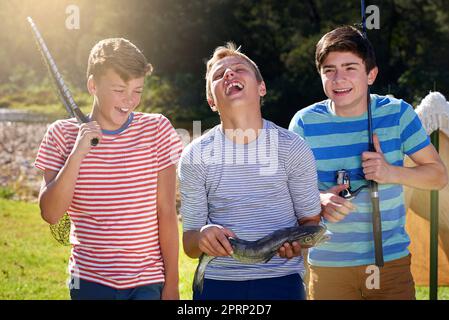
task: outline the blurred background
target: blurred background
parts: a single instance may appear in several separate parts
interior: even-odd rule
[[[98,1],[76,0],[1,0],[0,5],[0,108],[29,108],[29,110],[45,112],[63,110],[61,106],[44,108],[59,103],[50,82],[26,21],[27,16],[33,17],[66,81],[77,96],[77,103],[83,106],[91,103],[85,89],[85,74],[89,50],[99,40],[110,37],[126,37],[141,48],[156,70],[149,79],[141,110],[165,113],[177,127],[188,126],[191,120],[202,120],[205,127],[218,123],[218,117],[210,111],[206,103],[204,86],[205,61],[209,58],[215,47],[232,40],[259,65],[269,90],[263,108],[263,116],[286,128],[295,111],[324,98],[319,77],[314,67],[314,50],[316,42],[326,32],[339,25],[361,23],[360,1],[316,0],[295,1],[281,0],[261,0],[257,1],[239,0],[104,0]],[[379,0],[366,2],[367,6],[374,3],[380,10],[380,29],[368,30],[368,36],[375,47],[380,73],[372,91],[381,94],[392,94],[411,103],[419,102],[429,91],[435,89],[448,95],[449,82],[449,0]],[[65,11],[69,5],[79,7],[79,29],[68,29],[65,24],[70,15]]]
[[[89,112],[92,103],[85,87],[88,54],[95,43],[104,38],[124,37],[136,44],[154,66],[154,73],[146,81],[140,111],[162,113],[168,117],[177,129],[192,130],[192,121],[201,121],[201,129],[206,130],[220,121],[207,105],[205,95],[205,63],[216,47],[230,41],[242,46],[242,50],[259,65],[268,89],[262,109],[264,117],[286,128],[295,112],[314,102],[325,99],[314,62],[315,44],[323,34],[340,25],[361,23],[360,1],[320,0],[116,0],[0,0],[0,299],[68,299],[68,292],[64,284],[69,248],[60,246],[51,236],[46,223],[40,218],[37,200],[42,175],[33,165],[38,146],[49,123],[59,118],[67,117],[65,109],[60,102],[35,43],[26,16],[33,18],[77,103],[85,112]],[[416,106],[431,91],[438,91],[449,97],[449,0],[372,0],[365,3],[379,7],[380,19],[379,29],[368,30],[368,37],[374,45],[380,72],[371,92],[380,94],[391,94]],[[191,280],[197,262],[180,253],[180,290],[182,299],[191,299]],[[428,299],[428,287],[417,287],[417,299]],[[441,287],[440,299],[449,299],[449,287]],[[447,274],[447,266],[440,271]]]

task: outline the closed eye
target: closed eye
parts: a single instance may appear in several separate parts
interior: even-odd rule
[[[222,78],[223,74],[224,73],[221,73],[214,75],[213,80],[217,80],[221,78]]]

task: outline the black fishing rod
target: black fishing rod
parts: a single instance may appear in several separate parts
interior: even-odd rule
[[[31,17],[28,17],[27,20],[30,25],[39,50],[47,67],[56,87],[58,95],[60,98],[69,115],[76,118],[79,123],[86,123],[90,121],[82,112],[76,104],[57,67],[37,27]],[[70,234],[71,222],[67,211],[60,220],[56,224],[50,225],[50,229],[53,236],[61,245],[71,245],[69,240]],[[91,146],[96,146],[99,141],[96,137],[91,140]]]
[[[375,253],[375,262],[376,266],[380,267],[384,266],[383,252],[382,235],[382,229],[380,207],[380,203],[378,189],[378,183],[373,180],[368,180],[369,185],[370,195],[372,207],[372,215],[373,233]],[[368,85],[367,100],[368,126],[369,152],[376,152],[374,145],[374,141],[373,134],[374,134],[373,127],[371,103],[370,95],[371,91],[370,85]],[[366,22],[365,1],[361,0],[362,29],[363,36],[367,39]]]
[[[31,17],[28,17],[27,20],[30,25],[39,50],[41,53],[44,61],[48,68],[50,74],[56,86],[58,94],[61,100],[67,111],[71,117],[75,117],[79,123],[86,123],[90,121],[82,112],[76,104],[57,67],[37,27]],[[91,141],[91,146],[96,146],[99,142],[97,138],[93,138]]]

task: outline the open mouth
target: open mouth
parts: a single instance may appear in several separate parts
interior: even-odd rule
[[[115,108],[119,113],[123,114],[127,114],[130,110],[130,108],[116,107]]]
[[[335,89],[334,88],[333,93],[338,96],[339,95],[344,95],[350,93],[352,90],[352,88],[349,88],[345,89]]]
[[[244,87],[243,84],[237,81],[233,81],[227,85],[225,90],[225,94],[229,96],[230,95],[237,93],[243,90]]]

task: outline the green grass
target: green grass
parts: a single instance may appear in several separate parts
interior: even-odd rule
[[[37,205],[0,199],[0,299],[68,299],[69,295],[64,283],[67,277],[66,271],[69,252],[69,248],[60,246],[57,242],[52,239],[47,225],[40,217]]]
[[[68,277],[67,266],[70,248],[59,245],[51,236],[48,226],[41,218],[36,204],[0,199],[0,300],[10,299],[21,300],[38,300],[55,299],[60,300],[69,299],[69,294],[65,284]],[[198,260],[188,258],[180,248],[180,297],[187,300],[192,298],[191,286],[193,274]]]
[[[429,287],[419,286],[420,287],[416,287],[416,296],[417,300],[429,300]],[[438,299],[441,300],[449,300],[449,287],[439,287],[438,290]]]
[[[67,271],[67,264],[70,248],[61,246],[52,238],[47,225],[41,218],[36,204],[0,199],[0,300],[10,299],[23,300],[29,300],[56,299],[60,300],[69,299],[69,295],[65,283],[68,276]],[[192,296],[191,287],[193,275],[198,260],[188,258],[183,252],[180,245],[180,260],[179,264],[180,278],[180,293],[181,299],[191,300]],[[416,287],[417,300],[425,300],[429,298],[428,287]],[[439,287],[439,300],[449,300],[449,287]]]

